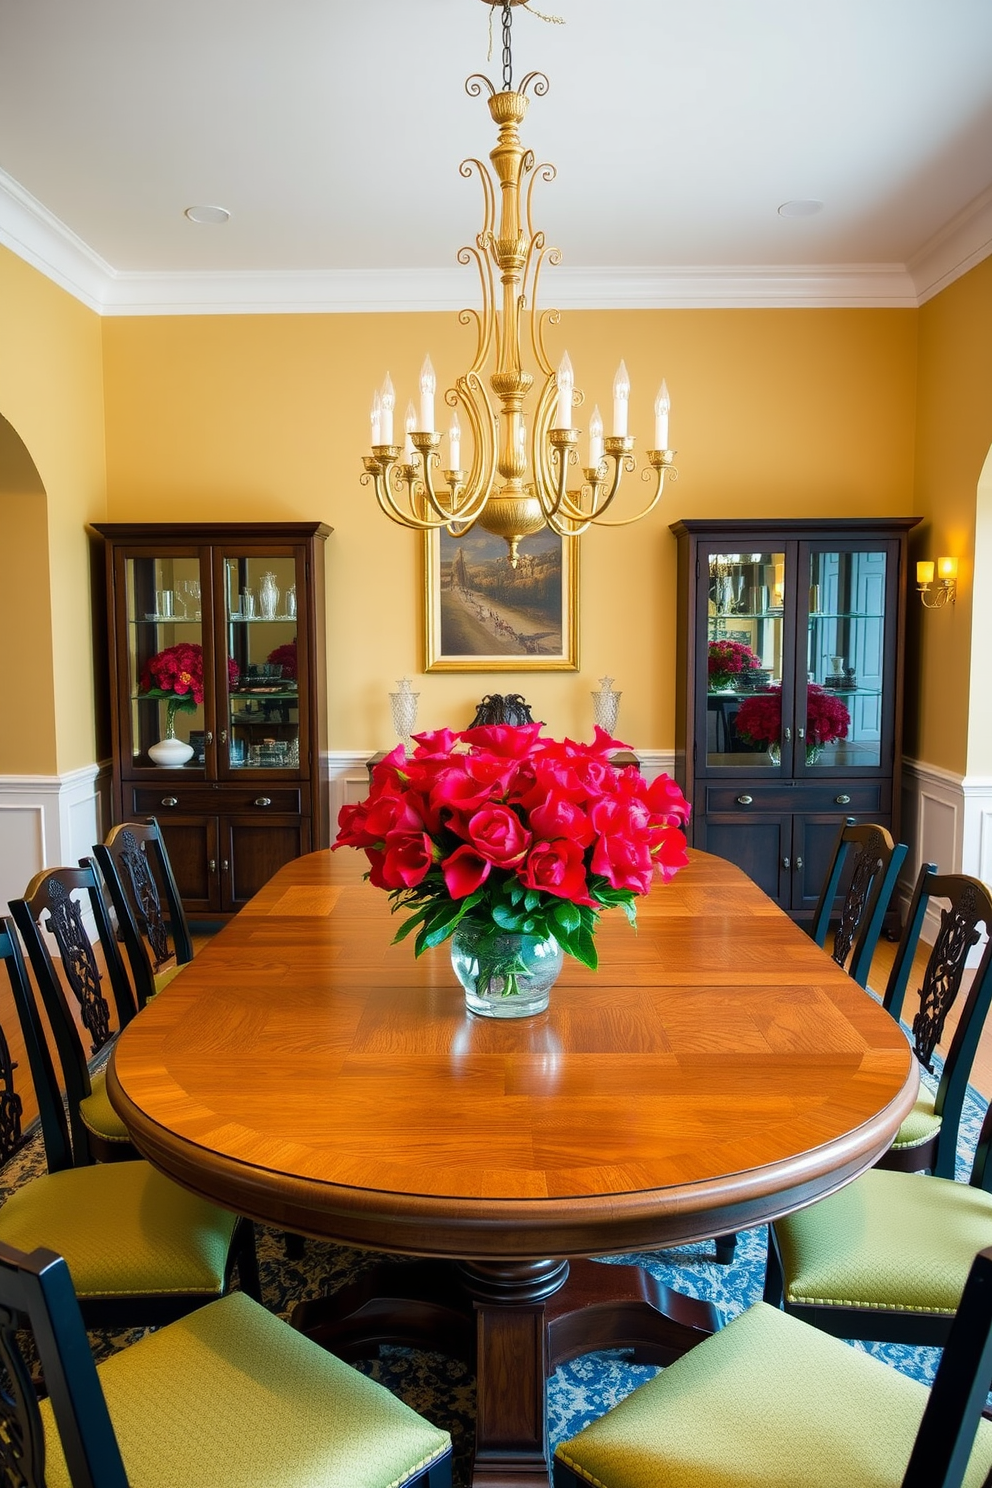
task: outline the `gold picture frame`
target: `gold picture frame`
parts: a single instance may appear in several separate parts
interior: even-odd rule
[[[506,541],[477,527],[455,539],[443,528],[425,533],[425,670],[429,672],[571,671],[578,670],[578,538],[563,538],[546,528],[521,540],[517,568],[510,567]]]

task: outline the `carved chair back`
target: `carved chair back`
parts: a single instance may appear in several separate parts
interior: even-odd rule
[[[72,1166],[73,1161],[65,1110],[35,999],[31,989],[15,925],[12,919],[3,916],[0,920],[0,959],[4,962],[37,1102],[49,1172],[54,1172]],[[19,1066],[12,1060],[5,1032],[0,1027],[0,1105],[2,1109],[2,1129],[0,1133],[0,1166],[18,1150],[24,1140],[22,1129],[23,1104],[14,1082],[14,1072]]]
[[[73,1488],[129,1488],[127,1479],[65,1260],[52,1252],[40,1248],[28,1255],[0,1244],[0,1366],[6,1374],[6,1387],[0,1394],[0,1482],[22,1488],[45,1488],[45,1434],[28,1360],[23,1351],[23,1323],[26,1318],[36,1346]]]
[[[70,1133],[77,1162],[84,1163],[90,1142],[78,1111],[79,1103],[92,1093],[89,1060],[99,1054],[136,1013],[136,1007],[94,867],[60,867],[43,870],[31,880],[22,899],[10,901],[10,909],[25,947],[56,1045],[68,1100]],[[85,906],[90,912],[96,932],[95,941],[86,924]],[[49,936],[54,943],[60,971],[51,952]],[[110,1001],[104,989],[109,983]]]
[[[850,870],[838,924],[833,935],[830,951],[833,960],[843,967],[847,964],[849,973],[860,986],[867,986],[871,962],[899,873],[908,851],[907,845],[894,843],[888,831],[878,824],[857,822],[856,818],[848,818],[840,830],[812,923],[811,934],[818,945],[826,947],[834,905],[845,868]]]
[[[886,987],[882,1005],[896,1018],[900,1016],[926,914],[932,900],[948,902],[940,910],[939,930],[928,955],[919,991],[919,1006],[911,1025],[914,1052],[924,1068],[934,1073],[933,1055],[943,1036],[946,1020],[961,991],[969,951],[992,931],[992,897],[983,882],[964,874],[939,875],[934,864],[923,864],[918,877],[907,920]],[[937,1176],[953,1178],[959,1125],[970,1073],[992,997],[992,940],[987,939],[962,1007],[941,1072],[934,1108],[942,1123],[932,1158],[927,1164]]]
[[[172,960],[181,965],[192,960],[193,951],[189,928],[162,834],[155,817],[145,821],[123,823],[113,828],[103,843],[94,847],[94,854],[106,884],[130,966],[139,1009],[155,992],[155,976]]]

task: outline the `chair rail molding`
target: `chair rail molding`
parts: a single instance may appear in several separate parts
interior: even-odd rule
[[[107,797],[109,786],[109,761],[85,766],[60,775],[42,776],[12,775],[0,776],[0,905],[5,909],[8,900],[20,896],[32,876],[47,866],[75,864],[81,856],[90,853],[95,842],[101,841],[110,819]]]

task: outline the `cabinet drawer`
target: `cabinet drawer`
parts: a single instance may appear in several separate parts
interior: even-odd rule
[[[888,801],[883,802],[883,792],[888,795],[889,781],[798,784],[792,787],[781,785],[754,785],[739,783],[733,786],[706,787],[706,812],[824,812],[835,812],[839,815],[879,812],[888,809]]]
[[[224,788],[201,785],[187,787],[166,785],[155,788],[145,786],[132,788],[132,809],[135,814],[166,816],[173,812],[222,814],[255,812],[298,814],[309,807],[309,801],[304,806],[303,793],[299,787],[286,788],[260,782],[252,788]]]

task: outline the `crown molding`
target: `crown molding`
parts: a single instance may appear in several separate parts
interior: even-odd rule
[[[0,169],[0,243],[95,312],[102,313],[108,286],[114,279],[114,270],[81,239],[8,174]]]
[[[925,303],[992,253],[992,185],[954,217],[913,256],[908,265],[915,286],[919,305]]]
[[[94,311],[103,316],[372,313],[458,311],[474,300],[475,283],[463,268],[392,270],[181,272],[128,272],[111,266],[9,175],[0,170],[0,243]],[[992,253],[992,187],[925,244],[909,264],[621,267],[599,268],[559,266],[545,280],[545,302],[563,310],[811,308],[915,308]]]

